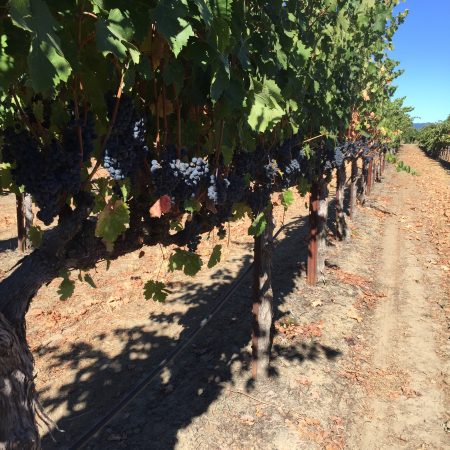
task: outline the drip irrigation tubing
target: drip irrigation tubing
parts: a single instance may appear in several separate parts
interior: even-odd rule
[[[252,262],[243,271],[224,294],[220,300],[194,330],[183,339],[168,356],[159,362],[159,364],[128,392],[123,396],[121,400],[102,417],[74,443],[69,448],[69,450],[77,450],[81,449],[94,437],[118,414],[148,386],[161,372],[166,366],[173,362],[176,357],[181,354],[194,339],[219,311],[235,292],[253,267],[254,263]],[[298,219],[286,224],[281,225],[273,237],[275,241],[282,231],[290,225],[292,225],[299,221]]]

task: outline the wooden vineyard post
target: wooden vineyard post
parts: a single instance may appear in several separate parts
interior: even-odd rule
[[[348,229],[345,217],[344,206],[344,191],[346,176],[345,164],[341,165],[343,166],[337,168],[337,176],[336,199],[336,224],[337,234],[339,239],[344,240],[348,239]]]
[[[308,249],[307,272],[307,278],[308,284],[313,285],[317,284],[317,264],[318,242],[318,222],[319,200],[319,188],[318,183],[313,183],[311,187],[311,191],[309,205],[309,228]]]
[[[326,250],[327,242],[326,244],[327,230],[328,208],[329,195],[328,184],[331,180],[331,172],[325,175],[325,178],[320,179],[319,190],[319,203],[318,214],[317,253],[317,278],[319,282],[324,279]]]
[[[380,155],[377,159],[375,171],[375,181],[380,182],[381,182],[381,157]]]
[[[370,195],[373,183],[373,159],[370,159],[368,163],[367,174],[367,180],[366,187],[367,195]]]
[[[359,198],[361,205],[364,205],[367,188],[368,172],[368,163],[367,158],[363,158],[363,164],[361,177],[360,182],[361,180],[361,191],[359,197]]]
[[[351,163],[351,174],[350,197],[350,217],[353,221],[355,215],[356,209],[357,184],[358,171],[357,160],[358,159],[354,158]]]
[[[25,193],[23,199],[23,212],[25,223],[25,239],[26,241],[25,248],[31,248],[31,243],[29,237],[29,232],[31,227],[33,226],[34,216],[32,209],[32,199],[31,194]]]
[[[270,355],[271,347],[271,335],[273,312],[273,296],[271,278],[271,266],[273,243],[273,236],[274,224],[272,207],[269,207],[265,213],[267,224],[264,231],[261,235],[254,238],[254,258],[253,281],[252,331],[252,376],[255,381],[258,376],[268,377],[269,373]]]
[[[26,233],[24,213],[23,204],[24,206],[24,194],[16,194],[16,206],[17,228],[17,247],[20,252],[24,252],[26,247]]]
[[[330,174],[326,174],[325,178],[321,178],[318,182],[314,183],[311,188],[310,205],[310,213],[309,217],[310,223],[310,227],[308,245],[308,254],[307,277],[308,284],[313,285],[322,279],[325,267],[326,243],[327,222],[328,214],[328,184],[330,180]]]

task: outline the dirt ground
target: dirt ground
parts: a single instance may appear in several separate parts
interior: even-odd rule
[[[450,449],[450,370],[449,347],[450,307],[450,175],[439,163],[427,158],[416,146],[404,146],[398,156],[421,174],[415,178],[390,166],[350,225],[352,238],[346,243],[336,241],[331,234],[328,248],[326,281],[313,289],[305,281],[307,215],[305,200],[298,197],[284,219],[286,225],[278,239],[274,253],[273,276],[276,319],[271,379],[253,384],[250,380],[250,338],[251,279],[248,275],[220,312],[208,323],[185,351],[86,446],[91,449],[329,449]],[[64,432],[42,430],[45,449],[66,449],[130,390],[198,326],[251,260],[251,242],[246,236],[247,221],[230,224],[230,240],[223,241],[223,263],[193,279],[166,272],[168,249],[148,248],[123,256],[109,265],[103,260],[89,272],[98,288],[77,281],[74,297],[62,303],[56,294],[59,279],[40,289],[28,315],[28,338],[36,360],[36,382],[45,410]],[[20,257],[11,249],[14,244],[14,198],[0,196],[0,280]],[[173,291],[165,304],[144,301],[142,290],[146,279],[165,279]],[[212,235],[200,248],[206,260],[218,238]],[[282,206],[276,208],[277,225],[283,222]]]

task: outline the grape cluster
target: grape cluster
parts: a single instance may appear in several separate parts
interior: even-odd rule
[[[69,105],[68,112],[70,117],[69,121],[62,134],[63,138],[63,146],[66,148],[80,148],[79,145],[78,126],[82,127],[81,128],[83,151],[83,162],[88,161],[94,149],[94,141],[97,136],[95,132],[95,119],[93,113],[88,110],[83,118],[76,119],[74,111],[73,104]]]
[[[216,176],[212,175],[210,177],[210,183],[207,194],[209,199],[213,201],[215,205],[220,205],[225,203],[227,199],[227,190],[231,183],[226,179],[217,178]]]
[[[168,146],[162,156],[162,161],[152,160],[150,169],[153,182],[157,196],[168,195],[174,198],[175,201],[183,201],[196,196],[202,187],[206,186],[210,171],[208,162],[200,157],[193,157],[189,162],[178,159],[173,159],[176,155],[176,148],[173,146]]]
[[[63,145],[54,138],[49,144],[43,146],[27,131],[23,129],[16,129],[9,127],[3,131],[3,155],[6,162],[14,163],[12,175],[16,184],[24,186],[26,192],[30,193],[40,210],[37,215],[46,225],[50,224],[59,213],[67,196],[75,194],[80,190],[80,173],[81,157],[78,145],[78,141],[70,140],[66,142],[63,136]]]
[[[145,124],[144,119],[140,117],[134,105],[131,96],[123,95],[120,100],[118,109],[113,128],[106,145],[103,161],[104,166],[115,181],[119,181],[132,175],[139,163],[148,151],[148,149],[145,138]],[[117,100],[111,95],[107,95],[108,114],[111,121]]]

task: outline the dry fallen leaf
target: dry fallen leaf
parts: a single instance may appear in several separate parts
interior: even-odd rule
[[[351,319],[353,319],[359,322],[359,323],[363,321],[363,318],[356,313],[357,312],[349,311],[347,314],[347,316]]]

